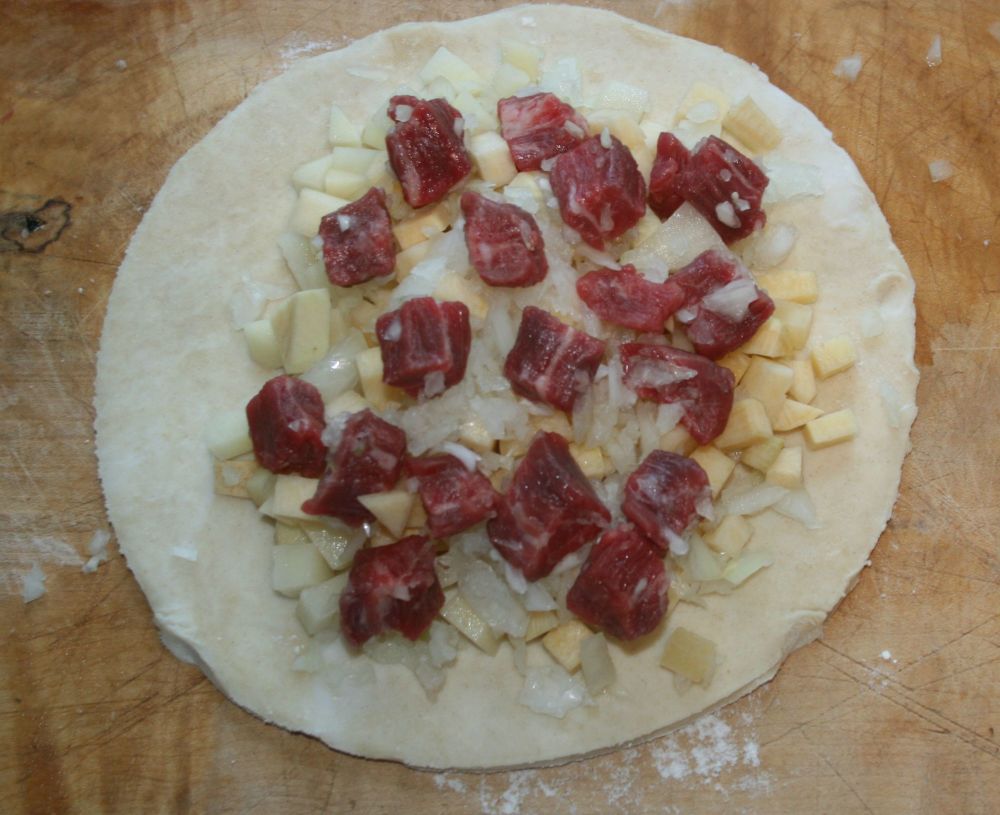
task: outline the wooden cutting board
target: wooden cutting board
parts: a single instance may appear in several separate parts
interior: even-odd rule
[[[269,727],[225,700],[200,673],[162,649],[143,598],[117,552],[94,574],[80,573],[87,542],[107,525],[92,452],[94,361],[106,300],[127,242],[173,162],[255,86],[293,61],[406,19],[456,19],[507,5],[479,0],[419,4],[399,1],[270,3],[266,1],[121,3],[5,3],[0,9],[0,609],[0,812],[397,812],[502,813],[693,812],[1000,812],[1000,562],[1000,263],[998,259],[1000,45],[996,2],[757,0],[753,2],[607,2],[622,14],[715,44],[760,65],[773,81],[815,111],[856,161],[880,202],[917,280],[919,412],[896,513],[855,590],[829,619],[824,638],[792,656],[773,682],[686,733],[598,759],[526,773],[436,775],[337,754],[311,739]],[[18,576],[34,562],[44,569],[48,594],[28,606],[21,603]],[[854,84],[832,75],[838,60],[858,52],[864,65]],[[954,177],[932,184],[927,164],[942,158],[954,164]],[[943,64],[930,69],[924,56],[935,34],[942,37]]]

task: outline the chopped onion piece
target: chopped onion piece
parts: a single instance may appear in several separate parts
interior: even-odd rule
[[[942,159],[932,161],[927,164],[933,184],[947,179],[954,175],[955,171],[953,166],[950,161]]]
[[[737,558],[727,564],[722,574],[722,578],[734,586],[739,586],[758,571],[773,564],[775,558],[766,552],[745,552]]]
[[[606,639],[602,633],[598,633],[583,640],[580,645],[581,668],[588,691],[591,696],[596,696],[614,684],[616,677],[616,671],[609,652]]]
[[[346,336],[329,351],[326,356],[300,376],[303,380],[312,384],[320,391],[324,402],[329,402],[345,392],[354,388],[358,381],[358,372],[354,361],[356,356],[368,347],[361,332],[352,328]]]
[[[774,504],[775,511],[800,523],[808,529],[821,529],[823,525],[819,522],[813,502],[805,489],[799,489],[790,492]]]
[[[441,445],[442,451],[457,457],[469,471],[475,471],[480,458],[478,454],[463,445],[453,442],[446,442]]]
[[[568,674],[563,668],[555,665],[527,668],[524,685],[518,697],[518,702],[538,713],[561,719],[571,710],[581,706],[587,697],[583,680],[577,676]]]
[[[757,270],[766,270],[777,266],[786,260],[793,249],[798,236],[798,229],[792,224],[781,222],[768,223],[764,230],[760,231],[744,252],[744,260],[747,265]]]
[[[698,535],[694,534],[690,537],[689,544],[690,549],[687,555],[686,570],[690,572],[691,578],[696,581],[711,581],[720,579],[723,575],[723,565],[716,555]]]
[[[940,35],[935,35],[925,57],[927,65],[932,68],[939,66],[942,62],[942,48]]]
[[[721,506],[722,514],[747,515],[753,515],[773,505],[782,499],[789,491],[784,488],[776,485],[762,484],[739,494],[725,497]]]
[[[488,624],[495,634],[508,634],[518,637],[524,636],[527,627],[528,619],[526,611],[515,599],[505,584],[487,564],[479,560],[471,560],[459,574],[458,586],[462,596],[477,615]]]
[[[750,304],[758,298],[758,292],[753,280],[748,277],[739,277],[720,288],[711,292],[703,298],[702,305],[708,310],[734,321],[742,321],[748,313]]]
[[[846,79],[850,82],[854,82],[857,78],[863,65],[862,55],[858,54],[854,54],[839,61],[833,71],[833,75]]]
[[[538,582],[528,583],[522,599],[522,602],[527,611],[550,611],[558,608],[557,604],[550,594],[542,584]]]

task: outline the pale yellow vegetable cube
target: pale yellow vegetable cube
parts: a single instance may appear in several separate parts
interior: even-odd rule
[[[604,456],[600,448],[585,448],[575,444],[570,444],[569,451],[585,476],[589,478],[601,479],[610,474],[612,470],[610,463]]]
[[[531,416],[530,421],[531,425],[537,430],[559,433],[565,437],[572,437],[572,430],[567,415],[561,412],[556,412],[547,416]]]
[[[771,437],[744,450],[741,454],[740,460],[742,464],[764,473],[771,467],[783,448],[785,443],[782,438],[775,436]]]
[[[749,95],[732,108],[723,119],[723,128],[738,138],[754,153],[763,153],[774,149],[781,142],[782,134],[777,127],[758,106]]]
[[[501,98],[513,96],[518,90],[532,83],[531,77],[522,69],[508,62],[502,62],[499,68],[495,73],[491,81],[492,86],[496,95]]]
[[[528,622],[526,632],[524,636],[525,641],[529,642],[543,635],[555,628],[559,623],[558,615],[553,611],[538,611],[534,612],[528,612]]]
[[[307,633],[311,636],[322,630],[333,626],[338,621],[340,596],[346,587],[348,576],[346,572],[316,585],[307,587],[301,590],[296,608],[296,616]]]
[[[646,143],[645,134],[634,118],[619,110],[611,110],[603,109],[590,112],[587,116],[588,129],[591,135],[600,135],[606,128],[610,134],[627,146],[634,156],[637,151],[646,151]]]
[[[706,543],[715,551],[728,557],[735,557],[740,553],[752,536],[754,527],[741,515],[728,515],[721,520],[716,528],[704,536]]]
[[[358,496],[357,500],[374,515],[377,520],[395,537],[400,537],[406,527],[411,511],[414,500],[414,494],[404,490],[393,490],[391,491]]]
[[[210,422],[205,431],[205,443],[212,454],[219,459],[229,459],[250,452],[253,448],[249,433],[249,428],[245,408],[239,408],[218,415]]]
[[[512,159],[508,145],[498,132],[490,131],[485,131],[472,136],[469,143],[469,150],[477,170],[482,178],[486,181],[500,187],[507,185],[518,174]]]
[[[371,167],[381,165],[386,159],[385,147],[384,142],[376,149],[365,147],[356,147],[344,146],[335,148],[328,169],[337,169],[352,172],[359,175],[368,176]]]
[[[757,285],[764,290],[774,299],[780,299],[803,304],[810,304],[815,303],[818,297],[818,285],[815,273],[811,271],[781,270],[774,270],[755,274]]]
[[[356,126],[338,105],[331,106],[328,130],[328,141],[335,146],[361,146],[360,137]]]
[[[279,521],[275,523],[274,545],[282,545],[297,544],[311,542],[310,539],[302,527],[294,524]]]
[[[785,447],[780,453],[773,465],[766,473],[766,482],[792,490],[802,487],[802,447]]]
[[[286,232],[279,235],[277,243],[283,257],[300,290],[320,288],[329,285],[324,266],[309,238],[292,232]]]
[[[420,210],[417,214],[405,220],[396,223],[393,227],[393,232],[399,246],[404,250],[444,231],[452,222],[453,216],[450,206],[446,201],[441,201],[432,207]]]
[[[308,238],[317,235],[321,219],[326,215],[340,209],[350,203],[345,200],[319,191],[315,189],[303,188],[300,192],[289,221],[288,227],[291,231]]]
[[[810,355],[815,373],[819,379],[824,380],[853,366],[857,360],[857,352],[849,337],[842,335],[829,340],[818,346],[814,347]]]
[[[750,365],[751,357],[746,353],[737,350],[727,354],[717,361],[718,365],[728,368],[733,373],[736,383],[739,384]]]
[[[698,463],[707,474],[713,498],[717,497],[735,468],[736,462],[727,455],[714,446],[708,445],[696,449],[690,454],[690,458]]]
[[[470,316],[481,321],[486,318],[489,308],[487,300],[476,292],[473,284],[458,274],[450,273],[443,276],[435,289],[434,296],[441,301],[456,301],[464,303],[469,309]]]
[[[580,666],[580,646],[583,641],[592,635],[591,630],[578,620],[571,620],[546,633],[542,640],[542,644],[552,657],[558,662],[569,672],[575,671]]]
[[[716,648],[713,642],[683,627],[677,627],[670,635],[660,662],[661,666],[684,677],[695,684],[708,685],[714,673],[716,660]]]
[[[499,647],[500,641],[493,633],[487,623],[478,616],[459,593],[455,592],[450,594],[440,612],[441,616],[461,633],[487,654],[495,655]]]
[[[426,526],[428,518],[424,507],[422,501],[415,499],[412,504],[411,512],[406,524],[406,530],[421,530]]]
[[[339,395],[326,406],[325,414],[329,419],[340,413],[353,413],[361,411],[371,407],[370,403],[355,391],[348,391]]]
[[[726,427],[721,435],[715,439],[715,446],[724,451],[740,450],[760,443],[773,435],[771,425],[764,407],[757,399],[748,398],[739,400],[734,403]]]
[[[714,86],[699,80],[694,82],[679,106],[675,119],[675,123],[687,118],[697,106],[698,110],[694,112],[699,123],[706,120],[721,121],[725,118],[729,111],[731,103],[729,98],[725,92]]]
[[[347,321],[342,311],[336,307],[332,307],[330,315],[330,348],[346,338],[350,329]]]
[[[250,357],[259,365],[268,369],[280,368],[282,362],[281,351],[272,323],[269,319],[261,319],[242,326]]]
[[[635,247],[650,237],[659,229],[661,222],[659,218],[648,207],[640,219],[628,234],[630,247]]]
[[[346,569],[350,566],[356,554],[364,545],[368,537],[363,528],[352,528],[333,519],[326,519],[322,522],[304,522],[301,526],[308,539],[318,550],[332,570],[339,571]]]
[[[415,266],[426,258],[432,245],[430,241],[424,241],[419,243],[414,244],[408,248],[396,254],[395,263],[397,281],[401,281],[407,277]]]
[[[246,488],[246,483],[259,467],[254,459],[229,461],[214,460],[214,490],[216,494],[240,498],[250,498]]]
[[[311,543],[302,543],[274,547],[272,551],[272,587],[274,591],[286,597],[297,598],[303,589],[316,585],[332,578],[332,573],[327,564],[318,551]]]
[[[684,427],[678,425],[668,432],[662,435],[660,439],[660,449],[671,452],[683,455],[690,455],[698,446],[697,442]]]
[[[315,520],[315,516],[308,515],[302,511],[301,504],[314,496],[318,483],[318,479],[306,478],[295,474],[277,475],[272,496],[271,513],[273,517],[287,521],[310,520]]]
[[[784,340],[784,331],[782,321],[773,314],[758,330],[754,336],[739,349],[745,353],[772,358],[784,356],[787,351]]]
[[[392,401],[398,401],[398,390],[387,385],[383,381],[383,366],[380,348],[376,346],[363,351],[355,357],[355,362],[358,369],[362,392],[366,400],[377,410],[384,410]]]
[[[759,356],[754,356],[740,384],[740,390],[745,396],[756,399],[763,405],[769,420],[773,425],[780,412],[793,378],[793,371],[787,366]]]
[[[773,423],[773,430],[781,432],[787,432],[803,426],[808,422],[823,415],[823,411],[810,405],[791,399],[786,399],[782,405],[778,416]]]
[[[470,135],[486,132],[492,132],[500,126],[495,113],[487,108],[466,89],[458,93],[453,104],[462,115],[465,131]]]
[[[583,640],[580,647],[582,673],[589,692],[594,697],[613,685],[616,679],[616,671],[608,649],[606,638],[600,632]]]
[[[352,303],[346,315],[346,320],[351,327],[367,335],[365,339],[375,343],[374,330],[375,322],[380,313],[378,306],[366,300]]]
[[[808,341],[813,317],[813,310],[811,306],[784,300],[776,300],[774,315],[781,320],[786,352],[798,351],[805,347]]]
[[[805,437],[810,446],[817,450],[852,439],[857,435],[858,429],[857,421],[851,409],[844,409],[826,414],[809,422],[805,426]]]
[[[366,176],[349,171],[332,168],[327,171],[324,181],[324,189],[326,193],[349,201],[355,200],[360,194],[368,189],[368,180]]]
[[[329,289],[313,289],[299,292],[290,297],[288,303],[288,327],[282,350],[283,366],[289,375],[303,373],[324,356],[329,349],[331,304]]]
[[[384,148],[386,136],[393,126],[393,122],[389,119],[385,107],[377,107],[362,128],[361,141],[364,146],[377,150]]]
[[[327,155],[307,162],[296,169],[292,175],[293,186],[298,190],[309,188],[316,190],[322,190],[325,175],[332,161],[332,155]]]
[[[503,61],[510,64],[524,72],[529,78],[531,82],[537,82],[539,75],[539,68],[543,53],[541,49],[535,46],[519,40],[502,40],[501,45],[501,54]]]
[[[482,80],[478,73],[466,62],[448,49],[441,45],[418,73],[420,80],[426,84],[431,82],[438,77],[443,77],[457,88],[470,84],[482,84]]]
[[[793,372],[793,381],[789,391],[789,397],[803,403],[810,403],[815,397],[817,391],[814,371],[810,360],[793,360],[789,364]]]
[[[246,489],[249,497],[259,509],[266,501],[271,499],[277,476],[273,473],[264,468],[259,468],[254,474],[250,476],[246,483]]]
[[[494,440],[481,420],[477,417],[473,417],[464,421],[459,428],[459,441],[466,446],[478,452],[488,452],[493,450]]]

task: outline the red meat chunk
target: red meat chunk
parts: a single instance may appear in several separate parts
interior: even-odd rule
[[[339,600],[341,629],[346,641],[357,647],[387,629],[399,631],[408,639],[415,640],[428,629],[444,603],[444,595],[434,567],[434,548],[426,536],[412,535],[386,546],[363,549],[356,554],[350,571],[347,585]]]
[[[570,106],[551,93],[540,93],[523,97],[511,97],[499,100],[497,110],[502,136],[507,143],[515,166],[520,171],[537,170],[541,168],[542,161],[568,151],[581,142],[588,135],[587,121]]]
[[[346,287],[391,274],[394,270],[395,254],[393,235],[384,192],[373,186],[363,197],[322,218],[319,229],[324,263],[329,280],[334,285]]]
[[[637,343],[623,343],[620,348],[625,384],[637,393],[640,398],[663,404],[679,403],[685,410],[680,422],[700,444],[707,444],[724,430],[732,407],[735,379],[731,371],[699,355],[669,346]]]
[[[422,100],[412,96],[394,96],[389,101],[388,115],[396,124],[385,138],[390,164],[401,184],[405,201],[416,208],[437,202],[470,173],[472,164],[463,142],[463,121],[460,113],[443,98]]]
[[[696,461],[681,455],[655,449],[626,480],[622,510],[628,519],[665,553],[669,549],[671,540],[682,537],[697,520],[699,506],[706,512],[705,506],[711,506],[711,491],[706,473]]]
[[[336,448],[331,451],[327,467],[312,498],[303,503],[302,510],[307,514],[333,516],[352,526],[359,526],[364,522],[374,520],[374,516],[357,500],[358,496],[387,491],[395,485],[401,473],[406,449],[406,437],[402,430],[376,416],[369,409],[349,415],[345,423]]]
[[[669,582],[662,556],[646,538],[629,525],[605,532],[592,549],[577,578],[567,595],[567,607],[584,622],[622,640],[633,640],[655,630],[667,611]]]
[[[325,467],[326,449],[321,437],[325,427],[324,406],[321,394],[314,385],[290,376],[282,375],[270,379],[247,404],[246,411],[255,457],[262,467],[279,474],[297,473],[310,478],[320,477]]]
[[[762,207],[762,198],[769,179],[752,160],[718,137],[710,136],[699,143],[680,175],[677,183],[682,195],[709,221],[727,244],[746,237],[764,226],[767,219]]]
[[[504,373],[516,393],[531,400],[546,403],[567,412],[571,412],[576,399],[589,385],[603,356],[605,345],[603,341],[570,327],[542,309],[530,306],[523,310],[521,322],[515,343],[505,360]]]
[[[496,517],[488,522],[487,529],[490,540],[503,557],[532,581],[545,577],[567,555],[579,549],[595,537],[610,519],[610,514],[597,497],[592,486],[572,457],[565,439],[557,433],[539,432],[534,438],[526,454],[514,472],[508,489],[499,502]]]
[[[384,368],[383,379],[386,383],[403,388],[412,396],[434,397],[461,381],[464,375],[471,343],[471,331],[468,308],[461,302],[447,302],[439,303],[429,296],[406,301],[400,309],[384,314],[376,320],[376,333],[379,341]]]
[[[749,272],[734,256],[727,256],[710,249],[668,278],[667,285],[679,288],[684,294],[684,306],[675,316],[685,327],[688,336],[697,352],[711,359],[717,359],[747,342],[774,311],[774,303],[766,293],[757,288]]]
[[[628,149],[614,137],[610,137],[610,147],[605,147],[601,137],[593,136],[557,158],[551,170],[550,179],[553,192],[558,201],[562,219],[568,226],[577,231],[585,242],[599,250],[604,248],[605,242],[617,238],[634,225],[644,214],[646,206],[646,185],[635,161]]]
[[[686,147],[671,133],[664,132],[659,135],[657,142],[656,156],[651,170],[648,203],[653,212],[662,220],[673,214],[685,202],[680,187],[680,176],[687,164],[690,154]]]
[[[678,288],[652,282],[637,272],[633,266],[627,264],[619,271],[604,268],[589,272],[577,281],[577,292],[581,299],[603,320],[642,332],[663,333],[665,321],[684,303],[684,295]]]
[[[469,191],[462,195],[461,206],[465,219],[464,233],[471,263],[484,281],[491,286],[521,287],[534,285],[544,279],[548,269],[541,232],[533,216],[513,204],[492,201],[477,193]]]
[[[406,471],[417,479],[420,497],[428,517],[428,528],[434,537],[444,537],[458,533],[493,515],[495,506],[499,497],[488,478],[477,470],[470,470],[455,456],[447,454],[408,458],[406,464]]]

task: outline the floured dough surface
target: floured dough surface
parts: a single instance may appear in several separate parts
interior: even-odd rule
[[[741,695],[771,677],[789,651],[815,637],[824,618],[852,585],[892,512],[911,419],[886,410],[883,393],[894,392],[904,404],[915,396],[913,282],[876,203],[853,163],[816,118],[746,63],[711,46],[663,33],[601,10],[531,5],[457,23],[407,25],[373,35],[342,50],[306,60],[257,89],[177,163],[134,237],[111,294],[98,363],[97,398],[100,472],[117,537],[171,648],[178,656],[196,662],[231,699],[270,722],[315,736],[349,753],[438,768],[521,766],[591,753],[650,736]],[[811,531],[770,511],[752,518],[756,540],[765,541],[776,562],[730,596],[708,596],[704,608],[682,603],[670,620],[714,640],[722,660],[711,684],[678,694],[669,672],[658,667],[662,641],[628,654],[613,646],[619,680],[611,692],[559,720],[534,713],[516,701],[522,680],[506,647],[494,658],[465,648],[434,703],[403,666],[370,665],[363,656],[336,683],[291,669],[291,654],[307,639],[294,616],[294,603],[270,590],[272,531],[249,502],[216,497],[202,431],[211,418],[246,402],[268,377],[247,355],[243,336],[231,326],[229,303],[248,279],[293,288],[275,244],[295,200],[289,179],[298,164],[325,153],[328,110],[334,102],[361,123],[443,45],[489,76],[497,65],[499,41],[506,37],[539,44],[548,64],[563,56],[579,57],[586,84],[615,79],[648,89],[654,118],[667,122],[692,82],[700,79],[723,88],[733,100],[751,93],[784,132],[779,156],[819,167],[826,195],[769,206],[768,217],[797,225],[799,238],[785,267],[815,270],[822,290],[811,335],[813,343],[847,333],[861,351],[858,366],[822,384],[815,404],[826,410],[853,407],[861,428],[856,441],[806,456],[805,477],[823,528]],[[884,328],[878,337],[863,337],[863,314],[878,306]]]

